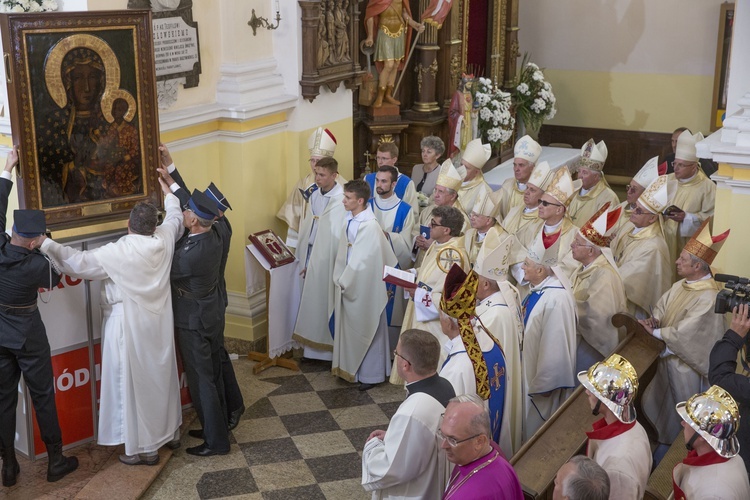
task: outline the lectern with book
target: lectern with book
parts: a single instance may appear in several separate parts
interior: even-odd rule
[[[250,244],[246,248],[247,293],[249,297],[262,290],[265,284],[268,333],[266,352],[248,352],[248,358],[259,362],[252,370],[256,374],[272,366],[279,366],[298,371],[299,367],[293,359],[282,357],[284,353],[299,345],[291,339],[298,312],[301,294],[301,286],[297,262],[292,253],[271,229],[249,235]]]

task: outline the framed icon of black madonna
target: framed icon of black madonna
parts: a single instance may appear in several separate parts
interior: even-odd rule
[[[149,10],[129,10],[98,12],[70,12],[35,14],[2,14],[0,18],[13,142],[20,147],[19,186],[20,207],[44,210],[48,226],[53,229],[85,226],[102,222],[127,218],[132,207],[139,201],[149,201],[161,207],[162,196],[157,177],[159,132],[151,17]]]

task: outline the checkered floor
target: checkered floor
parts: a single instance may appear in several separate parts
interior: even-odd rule
[[[143,497],[149,499],[195,498],[208,499],[229,497],[253,499],[365,499],[371,496],[361,488],[361,452],[366,438],[374,429],[385,429],[391,417],[405,396],[405,389],[386,383],[361,393],[355,384],[351,384],[330,375],[330,363],[302,360],[300,364],[301,373],[275,367],[256,376],[252,374],[253,361],[242,359],[234,362],[247,407],[241,423],[233,433],[231,453],[225,456],[205,458],[192,457],[184,452],[185,447],[198,445],[199,441],[184,435],[182,441],[183,447],[175,453],[165,468]]]

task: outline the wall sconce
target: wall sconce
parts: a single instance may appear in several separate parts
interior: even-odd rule
[[[270,24],[267,18],[261,17],[256,16],[255,9],[252,9],[252,16],[250,21],[248,21],[248,25],[252,27],[253,32],[253,36],[257,36],[257,30],[259,27],[263,27],[269,30],[274,30],[279,27],[281,18],[280,13],[279,4],[278,0],[276,2],[276,19],[275,17],[276,25]]]

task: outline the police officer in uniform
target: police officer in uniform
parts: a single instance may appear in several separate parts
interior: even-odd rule
[[[6,232],[6,214],[9,194],[12,188],[11,171],[18,162],[18,152],[16,147],[8,155],[4,171],[0,175],[0,450],[2,454],[2,482],[4,486],[14,486],[20,471],[14,448],[18,383],[22,372],[36,411],[36,419],[49,456],[47,480],[51,482],[57,481],[78,467],[78,458],[62,456],[62,435],[57,415],[50,349],[44,325],[37,307],[37,294],[40,287],[52,288],[60,282],[60,275],[52,266],[50,262],[38,249],[46,229],[44,214],[39,210],[14,210],[14,224],[11,237]]]
[[[222,364],[222,378],[224,386],[224,394],[227,410],[228,430],[232,430],[236,428],[245,409],[243,397],[237,381],[233,366],[224,345],[223,335],[225,320],[225,315],[223,312],[221,329],[222,335],[222,345],[220,353]],[[220,267],[219,294],[225,313],[228,301],[224,276],[232,234],[232,228],[224,212],[232,207],[224,196],[212,182],[204,192],[217,206],[219,217],[213,224],[222,240],[222,258]],[[182,206],[186,205],[191,193],[175,166],[171,156],[166,146],[161,144],[159,148],[162,168],[158,170],[165,181],[170,186],[170,190],[178,197]]]
[[[202,432],[190,432],[193,437],[201,437],[205,440],[201,445],[186,449],[187,453],[198,456],[225,455],[230,449],[221,369],[222,327],[223,306],[219,293],[220,270],[223,244],[213,222],[219,215],[215,203],[202,192],[194,190],[183,213],[185,227],[189,230],[176,244],[171,273],[173,308],[178,339],[191,396],[203,428]]]

